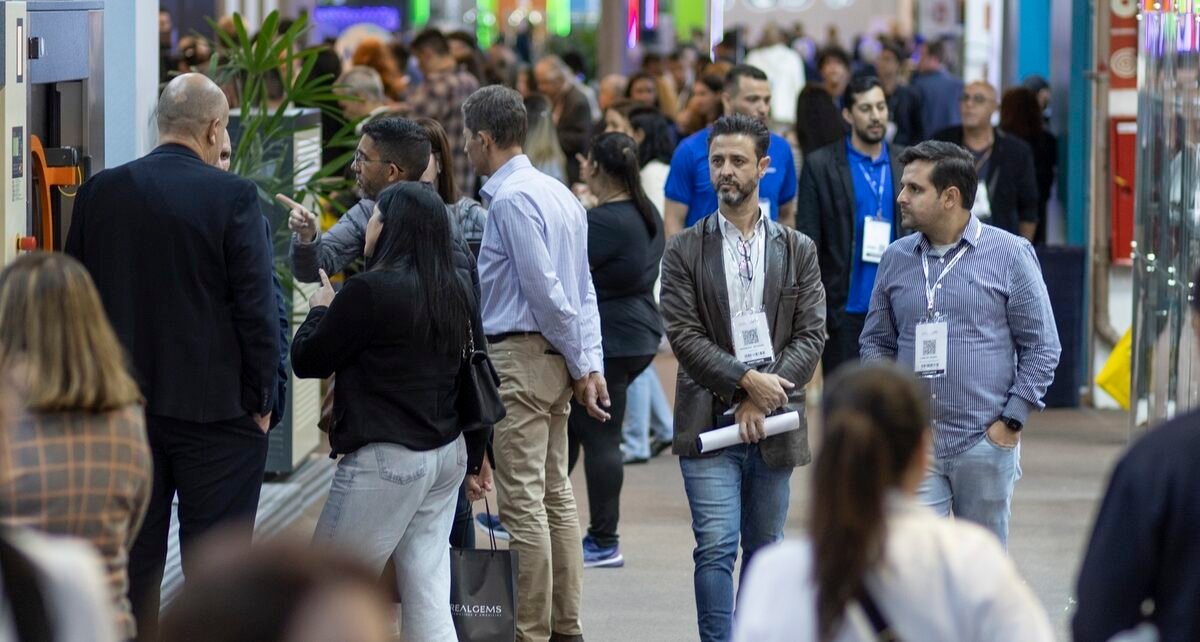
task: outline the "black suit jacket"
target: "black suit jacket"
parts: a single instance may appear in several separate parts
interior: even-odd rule
[[[80,188],[64,250],[82,262],[92,275],[114,330],[131,358],[135,375],[147,402],[147,413],[201,424],[272,412],[280,354],[280,322],[272,278],[272,251],[254,183],[204,163],[195,153],[180,145],[164,145],[142,158],[95,175]]]
[[[912,146],[924,140],[922,118],[921,97],[917,91],[906,85],[898,85],[893,93],[887,97],[890,120],[896,124],[897,130],[892,143],[903,146]]]
[[[806,157],[799,181],[797,200],[796,228],[813,240],[817,248],[822,282],[826,291],[827,319],[834,328],[847,303],[855,233],[856,200],[845,141],[842,139],[813,152]],[[887,145],[891,163],[892,197],[898,196],[903,168],[897,160],[903,148],[896,145]],[[899,210],[895,209],[893,225],[893,241],[902,235]]]
[[[737,385],[749,368],[734,357],[729,299],[724,270],[725,242],[718,223],[718,215],[713,213],[669,240],[662,267],[661,307],[670,343],[679,361],[675,400],[673,453],[683,456],[700,456],[695,443],[699,434],[715,426],[721,415],[746,394]],[[763,301],[776,357],[775,362],[759,369],[782,377],[796,384],[783,411],[797,411],[801,418],[801,429],[770,437],[759,444],[763,459],[773,469],[805,465],[811,460],[807,437],[805,386],[811,379],[824,348],[825,303],[816,260],[816,249],[808,238],[775,222],[767,221],[765,282]]]
[[[995,130],[992,154],[989,161],[989,172],[986,180],[991,210],[991,218],[985,222],[1019,236],[1019,222],[1037,222],[1039,193],[1032,150],[1028,144],[1014,136]],[[963,127],[956,126],[941,130],[933,138],[963,146]]]

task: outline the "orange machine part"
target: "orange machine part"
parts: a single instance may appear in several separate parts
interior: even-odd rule
[[[31,135],[30,148],[31,163],[39,184],[37,192],[41,222],[42,237],[41,244],[43,250],[50,251],[54,250],[54,238],[53,219],[51,207],[51,189],[55,187],[76,185],[80,183],[78,167],[51,167],[47,164],[45,151],[42,143],[37,135]]]

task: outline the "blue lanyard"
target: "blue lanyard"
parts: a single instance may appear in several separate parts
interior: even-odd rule
[[[863,174],[874,194],[877,195],[877,204],[876,219],[883,219],[883,208],[884,190],[886,186],[889,168],[886,164],[881,167],[880,180],[877,185],[871,174],[866,168],[866,166],[860,164],[859,169]]]

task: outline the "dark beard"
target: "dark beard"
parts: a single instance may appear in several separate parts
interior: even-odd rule
[[[886,124],[884,124],[882,133],[877,137],[873,136],[868,129],[856,130],[855,132],[859,139],[865,143],[872,145],[883,141],[886,136],[887,130]]]

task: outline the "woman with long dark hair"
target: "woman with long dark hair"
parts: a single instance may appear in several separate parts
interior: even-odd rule
[[[628,387],[623,444],[624,462],[629,463],[643,463],[669,448],[673,438],[673,413],[655,369],[649,366]],[[665,188],[676,143],[669,121],[657,110],[647,107],[637,107],[627,115],[633,138],[637,142],[642,186],[650,200],[661,214],[665,205]],[[655,298],[657,302],[659,285],[655,283]]]
[[[943,520],[914,500],[932,447],[927,414],[928,395],[914,378],[893,364],[846,365],[826,383],[822,411],[825,436],[814,466],[809,539],[785,542],[756,554],[739,597],[734,639],[741,642],[923,640],[1042,642],[1054,639],[1046,614],[991,532],[964,520]]]
[[[335,545],[359,556],[374,572],[381,572],[389,557],[396,563],[398,590],[404,596],[403,629],[408,639],[450,642],[456,639],[449,609],[449,538],[459,486],[466,471],[478,471],[487,437],[482,431],[462,434],[455,409],[460,368],[470,344],[484,346],[477,294],[472,285],[469,265],[452,239],[451,225],[438,194],[420,183],[398,183],[381,193],[367,227],[364,252],[369,270],[347,280],[335,298],[325,272],[308,316],[295,335],[291,355],[296,375],[312,379],[337,375],[330,440],[332,455],[341,457],[314,536],[315,543]]]
[[[486,210],[480,203],[466,196],[462,196],[456,185],[454,167],[455,157],[451,149],[445,130],[438,121],[428,118],[417,118],[413,121],[424,130],[431,143],[431,152],[430,163],[420,180],[433,185],[443,201],[465,240],[471,243],[481,243],[487,214]]]
[[[692,86],[692,90],[685,107],[679,111],[675,118],[675,122],[681,138],[688,136],[707,127],[716,121],[721,115],[723,108],[721,97],[724,87],[724,75],[713,73],[704,73],[696,79]]]
[[[603,340],[604,368],[610,399],[611,421],[602,422],[590,417],[584,407],[573,401],[569,424],[569,460],[572,468],[582,445],[589,500],[590,526],[583,542],[585,567],[624,565],[618,544],[619,496],[623,482],[622,429],[628,384],[650,365],[664,331],[654,298],[653,290],[664,248],[664,235],[660,215],[642,188],[637,143],[627,135],[607,132],[594,139],[585,163],[581,163],[581,174],[598,203],[588,211],[588,256],[597,298]]]

